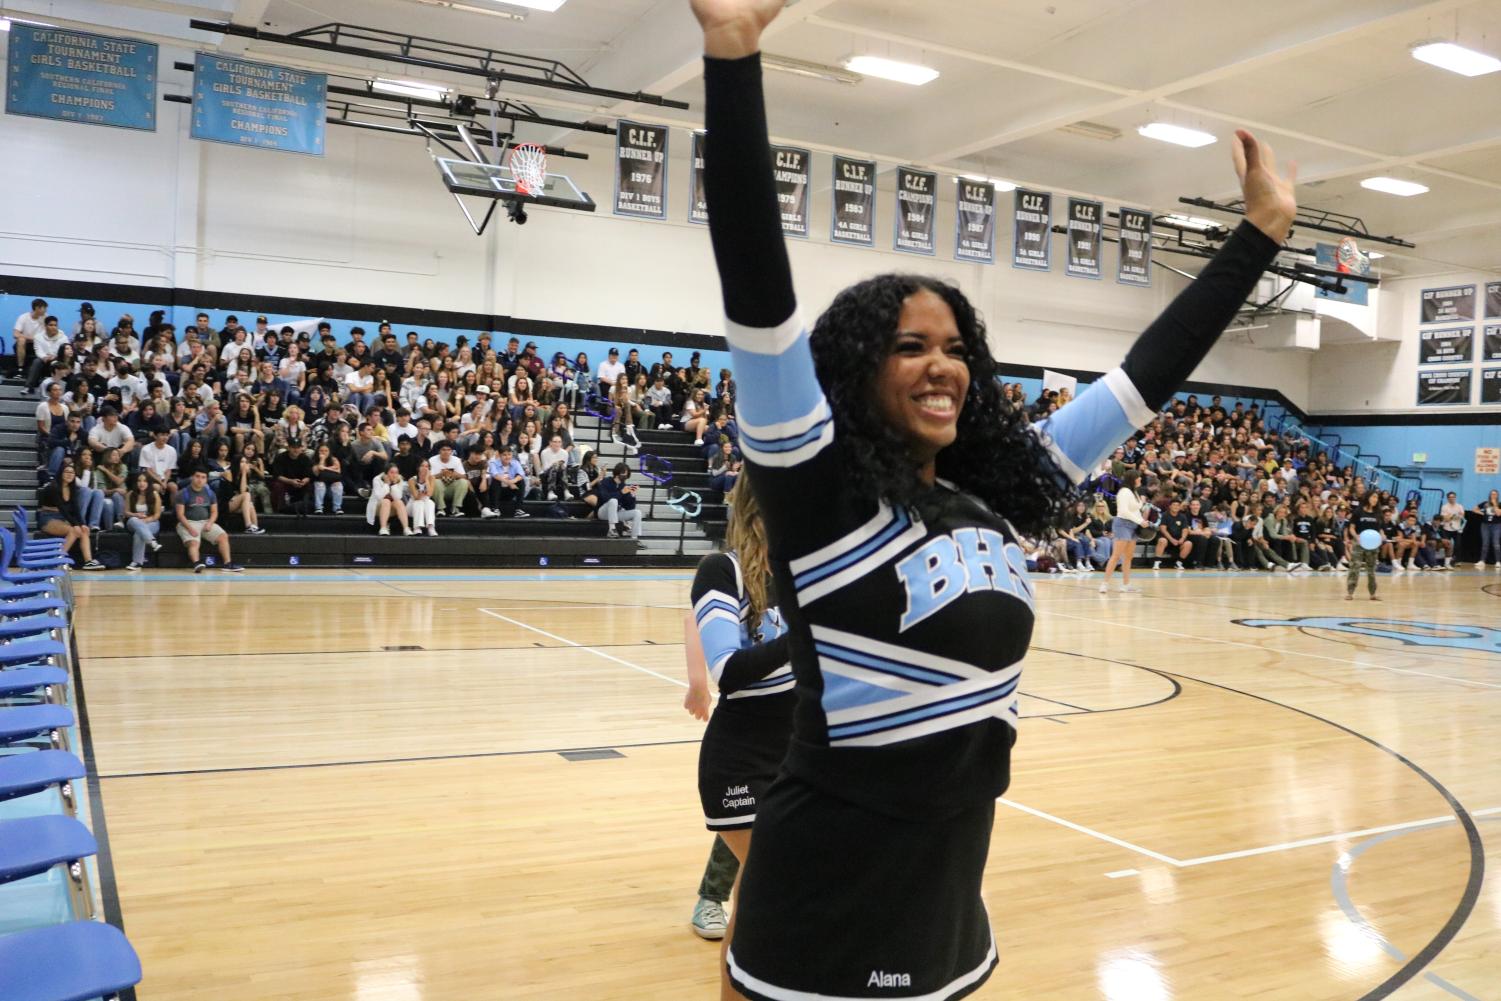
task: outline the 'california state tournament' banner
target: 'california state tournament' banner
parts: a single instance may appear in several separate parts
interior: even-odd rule
[[[1014,239],[1013,266],[1022,269],[1044,271],[1051,270],[1051,193],[1016,189],[1014,201]]]
[[[875,239],[876,191],[876,162],[835,156],[833,160],[833,181],[831,239],[836,242],[872,247]]]
[[[617,123],[616,178],[614,210],[616,214],[646,218],[665,219],[667,198],[667,161],[669,133],[668,127],[642,124],[622,120]]]
[[[894,250],[930,256],[936,254],[936,195],[937,177],[935,173],[899,166],[897,170],[897,208],[895,226]]]
[[[1067,249],[1066,274],[1070,276],[1097,279],[1102,277],[1101,254],[1103,226],[1103,206],[1100,202],[1070,198],[1068,204]]]
[[[1151,284],[1151,260],[1153,225],[1153,214],[1148,211],[1123,207],[1119,211],[1119,254],[1117,283],[1148,288]]]
[[[689,222],[707,225],[709,218],[704,182],[704,144],[706,133],[701,131],[694,131],[691,136],[690,192],[689,207]]]
[[[809,235],[809,213],[811,190],[810,180],[811,152],[805,149],[772,145],[775,185],[784,233],[805,238]]]
[[[1476,317],[1476,285],[1465,285],[1452,287],[1426,289],[1422,291],[1420,323],[1424,324],[1460,321],[1473,321]]]
[[[325,150],[327,75],[232,57],[200,52],[195,57],[190,138],[255,148],[322,156]]]
[[[158,47],[152,43],[67,29],[29,25],[19,21],[10,21],[5,109],[10,114],[152,131],[156,128],[155,108]]]
[[[976,180],[961,177],[956,179],[956,202],[955,259],[985,263],[994,263],[995,251],[995,221],[994,204],[995,190],[993,182]]]

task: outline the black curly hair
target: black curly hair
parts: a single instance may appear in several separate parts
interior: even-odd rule
[[[952,310],[966,350],[970,384],[959,415],[956,441],[937,455],[936,474],[978,498],[1024,533],[1032,534],[1059,523],[1079,495],[1027,424],[1023,410],[1005,403],[996,364],[988,346],[985,324],[965,295],[955,286],[942,280],[911,274],[883,274],[855,284],[839,293],[814,326],[810,338],[817,376],[832,409],[845,482],[857,493],[881,497],[894,505],[911,505],[928,490],[902,438],[884,422],[873,400],[876,374],[894,343],[904,300],[923,289],[940,296]]]

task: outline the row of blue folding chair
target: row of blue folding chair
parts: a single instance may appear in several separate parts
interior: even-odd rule
[[[66,560],[55,540],[26,541],[25,513],[17,511],[14,534],[0,526],[0,802],[57,791],[63,812],[0,821],[0,886],[62,868],[73,920],[0,935],[0,999],[7,1001],[76,1001],[113,997],[141,980],[138,956],[118,928],[98,921],[85,860],[98,853],[94,836],[79,819],[74,783],[86,775],[82,761],[67,749],[75,717],[68,696],[72,658]]]

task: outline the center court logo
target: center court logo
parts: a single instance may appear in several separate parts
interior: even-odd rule
[[[1363,619],[1335,616],[1310,616],[1285,619],[1250,619],[1234,620],[1235,624],[1255,628],[1285,627],[1320,630],[1379,639],[1395,640],[1405,645],[1472,650],[1501,655],[1501,629],[1467,624],[1452,624],[1389,619]]]

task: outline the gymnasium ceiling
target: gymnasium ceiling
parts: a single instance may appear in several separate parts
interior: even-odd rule
[[[779,73],[767,75],[775,136],[819,149],[874,155],[888,168],[897,161],[995,177],[1120,203],[1214,215],[1177,205],[1178,196],[1234,197],[1227,142],[1235,126],[1246,125],[1274,143],[1281,158],[1299,161],[1303,204],[1363,218],[1372,233],[1397,235],[1419,244],[1416,252],[1365,245],[1389,254],[1380,266],[1409,276],[1467,268],[1501,272],[1501,73],[1470,79],[1415,61],[1408,48],[1424,40],[1450,40],[1501,56],[1501,2],[1494,0],[1049,0],[794,0],[764,41],[767,53],[834,66],[852,54],[874,54],[932,66],[943,75],[920,89],[870,78],[853,86]],[[630,116],[687,125],[701,122],[700,42],[685,0],[568,0],[557,13],[531,12],[520,22],[397,0],[0,0],[0,8],[90,21],[315,68],[359,67],[345,57],[188,30],[187,16],[224,19],[284,32],[340,21],[563,60],[596,86],[664,94],[693,104],[686,113],[527,88],[503,92],[565,118]],[[1221,141],[1196,151],[1141,138],[1135,128],[1158,119],[1215,133]],[[1432,190],[1404,199],[1360,188],[1360,179],[1379,174],[1420,181]],[[521,136],[600,153],[608,138],[527,126]],[[480,96],[483,81],[387,65],[382,74],[439,81]],[[1115,131],[1116,138],[1096,138],[1065,130],[1081,121]]]

